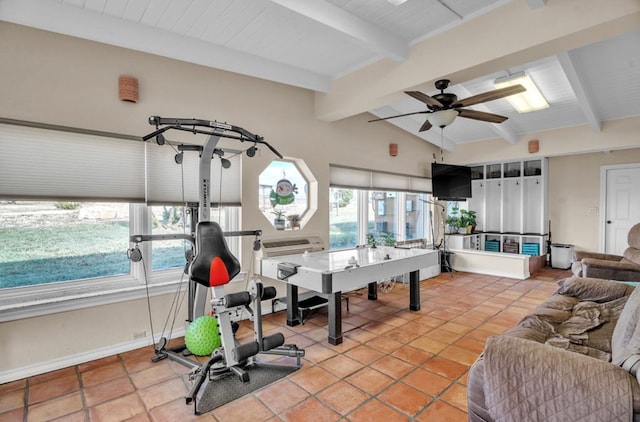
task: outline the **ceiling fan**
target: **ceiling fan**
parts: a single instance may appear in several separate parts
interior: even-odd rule
[[[523,92],[527,89],[520,85],[516,85],[490,91],[479,94],[459,100],[455,94],[451,93],[445,93],[444,90],[450,85],[450,80],[446,79],[442,79],[435,82],[435,87],[441,92],[432,96],[427,95],[419,91],[405,91],[406,94],[426,104],[428,110],[424,110],[375,119],[368,121],[371,122],[418,114],[428,114],[427,119],[422,125],[419,130],[421,132],[428,130],[433,126],[443,128],[453,122],[457,116],[477,120],[493,123],[501,123],[508,119],[506,116],[464,108],[469,106],[494,100]]]

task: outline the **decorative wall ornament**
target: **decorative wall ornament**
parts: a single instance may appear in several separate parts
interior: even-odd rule
[[[396,143],[390,143],[389,146],[389,152],[390,156],[394,157],[397,156],[398,152],[398,144]]]
[[[139,97],[138,94],[138,81],[136,77],[125,75],[119,75],[119,99],[122,101],[137,103]]]

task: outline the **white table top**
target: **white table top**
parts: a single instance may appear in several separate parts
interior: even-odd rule
[[[393,260],[398,260],[425,255],[432,253],[434,251],[422,249],[408,249],[383,246],[379,246],[375,248],[365,248],[345,249],[290,255],[279,256],[265,259],[274,262],[284,262],[298,265],[310,271],[325,272],[337,272],[355,267],[363,267],[370,266]]]

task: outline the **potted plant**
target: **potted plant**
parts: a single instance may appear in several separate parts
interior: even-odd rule
[[[286,225],[285,215],[285,211],[283,210],[274,209],[271,213],[275,215],[274,222],[274,226],[276,230],[284,230]]]
[[[292,214],[287,216],[287,220],[289,221],[289,225],[292,229],[299,228],[300,228],[300,221],[301,219],[299,214]]]
[[[458,206],[453,206],[450,213],[446,218],[446,222],[449,226],[450,233],[466,234],[466,220]]]
[[[462,223],[461,226],[466,228],[466,233],[469,234],[474,233],[477,224],[476,217],[476,211],[470,210],[466,210],[462,209],[460,211]]]
[[[452,215],[448,215],[445,221],[447,229],[447,233],[450,234],[459,232],[458,231],[458,217]]]

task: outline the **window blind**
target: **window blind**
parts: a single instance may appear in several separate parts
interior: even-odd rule
[[[152,204],[180,204],[184,201],[195,202],[199,201],[199,152],[185,150],[182,165],[175,162],[176,149],[168,144],[160,146],[152,142],[89,133],[73,128],[47,129],[25,121],[25,125],[0,123],[0,199],[11,200],[61,200],[145,202]],[[211,203],[229,206],[239,206],[241,202],[241,154],[228,152],[223,157],[231,162],[230,168],[224,169],[217,154],[211,161],[210,196]]]
[[[111,200],[131,202],[144,202],[144,142],[72,132],[2,123],[0,127],[0,198],[14,200]]]
[[[334,165],[330,165],[330,186],[336,187],[372,190],[393,191],[423,193],[432,193],[432,182],[430,178],[414,176],[385,172]]]
[[[199,202],[199,168],[200,154],[196,151],[187,151],[183,153],[182,164],[177,164],[175,158],[177,151],[167,144],[160,146],[155,143],[146,143],[146,199],[149,204],[159,204],[193,202]],[[227,206],[241,206],[241,154],[225,153],[224,158],[230,161],[231,167],[222,169],[221,160],[216,154],[211,161],[210,188],[209,196],[212,204]]]

